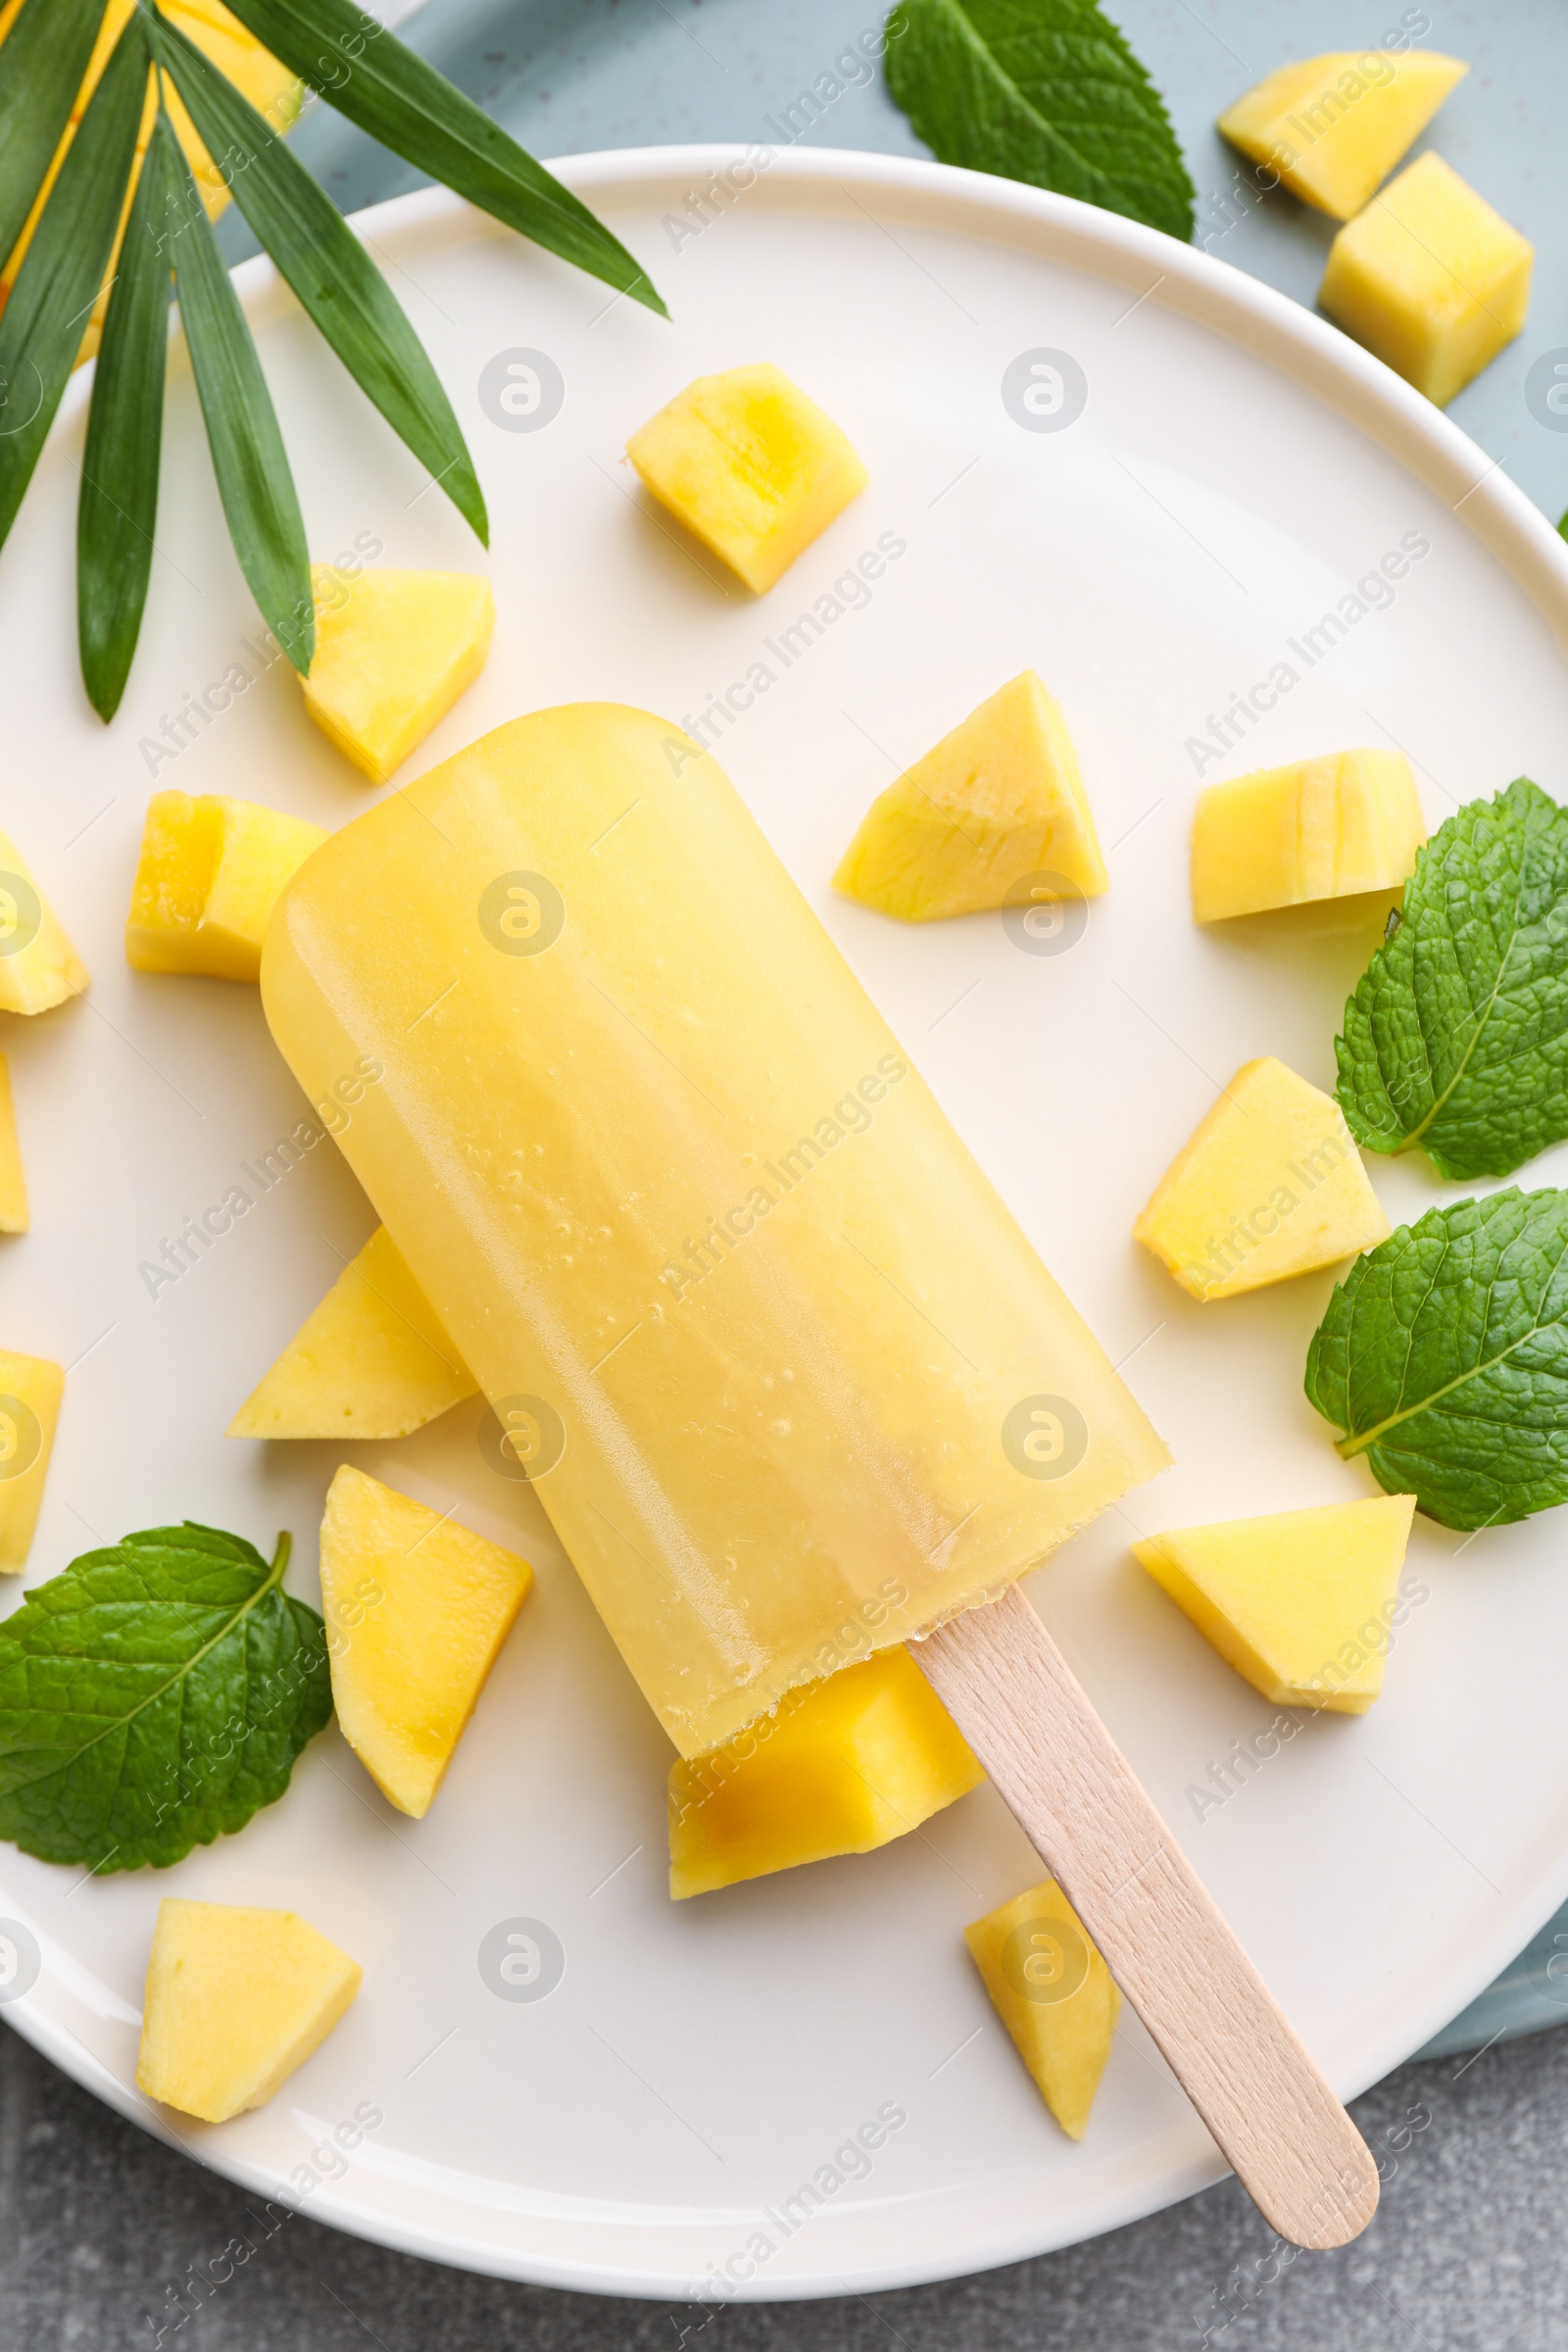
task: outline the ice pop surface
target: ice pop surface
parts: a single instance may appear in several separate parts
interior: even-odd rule
[[[500,728],[334,834],[292,880],[268,933],[261,988],[272,1034],[314,1102],[333,1102],[336,1138],[501,1423],[639,1685],[683,1754],[710,1750],[803,1683],[993,1596],[1168,1458],[1162,1444],[904,1054],[712,757],[664,720],[621,706],[581,705],[542,711]]]

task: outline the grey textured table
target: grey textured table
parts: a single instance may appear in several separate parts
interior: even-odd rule
[[[1383,2210],[1354,2247],[1279,2266],[1267,2231],[1234,2182],[1114,2235],[1004,2272],[874,2299],[728,2309],[710,2324],[692,2308],[607,2302],[471,2278],[350,2240],[294,2217],[191,2318],[188,2280],[241,2231],[260,2235],[238,2191],[137,2132],[6,2034],[0,2035],[0,2347],[107,2351],[183,2341],[217,2352],[330,2352],[373,2342],[388,2352],[482,2352],[525,2343],[534,2352],[701,2345],[701,2352],[856,2352],[893,2340],[913,2352],[1162,2348],[1205,2341],[1262,2352],[1359,2352],[1369,2346],[1525,2352],[1562,2344],[1568,2304],[1568,2245],[1557,2222],[1568,2134],[1568,2036],[1552,2034],[1402,2068],[1355,2106],[1385,2173]],[[427,0],[409,36],[541,155],[634,144],[754,136],[882,13],[871,0]],[[1538,422],[1523,397],[1530,363],[1568,339],[1568,153],[1560,134],[1561,92],[1568,83],[1568,20],[1555,0],[1498,0],[1490,12],[1431,0],[1431,42],[1472,63],[1430,140],[1539,248],[1528,332],[1453,404],[1451,414],[1553,517],[1568,504],[1568,438]],[[1198,237],[1218,256],[1310,302],[1331,225],[1283,198],[1240,201],[1235,161],[1210,128],[1217,109],[1287,55],[1370,44],[1399,22],[1400,7],[1331,8],[1302,0],[1123,0],[1114,12],[1167,97],[1200,191]],[[296,140],[347,210],[415,184],[414,174],[318,110]],[[826,144],[918,153],[905,122],[875,83],[848,90],[814,134]]]

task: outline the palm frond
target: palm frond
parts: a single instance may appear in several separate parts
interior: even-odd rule
[[[132,16],[120,37],[52,188],[0,318],[0,544],[7,537],[35,466],[108,269],[134,158],[149,65],[143,22]]]
[[[155,33],[156,47],[209,152],[230,175],[233,197],[263,245],[331,347],[398,434],[440,483],[483,542],[488,538],[487,514],[474,468],[454,413],[426,353],[385,282],[332,202],[246,100],[167,20]]]
[[[228,0],[233,12],[268,48],[340,113],[399,156],[515,230],[662,316],[666,309],[641,266],[577,198],[436,70],[349,0]]]
[[[167,230],[177,199],[169,133],[163,120],[156,122],[133,200],[105,323],[84,452],[77,527],[78,642],[83,678],[92,705],[107,722],[119,708],[139,633],[154,550],[172,288]]]
[[[308,673],[315,647],[314,608],[305,529],[287,457],[255,344],[189,168],[163,112],[158,125],[171,152],[176,201],[172,212],[171,247],[181,316],[220,497],[235,552],[264,617],[297,670]]]
[[[103,13],[103,0],[26,0],[0,50],[0,263],[10,256],[32,208],[70,120],[73,104],[85,74]]]

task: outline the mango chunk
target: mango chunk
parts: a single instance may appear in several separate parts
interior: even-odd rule
[[[1272,169],[1296,196],[1344,221],[1358,214],[1469,69],[1462,61],[1434,52],[1413,49],[1399,56],[1392,52],[1332,53],[1285,65],[1252,88],[1217,120],[1220,133],[1257,164]]]
[[[1340,230],[1332,246],[1318,297],[1322,311],[1437,405],[1444,406],[1524,328],[1528,308],[1535,248],[1434,153],[1428,152],[1396,178],[1365,211]]]
[[[385,782],[472,683],[484,665],[496,621],[490,581],[481,575],[371,568],[353,575],[324,564],[313,566],[317,642],[310,674],[301,681],[309,714],[335,745],[375,783]]]
[[[320,1580],[334,1701],[342,1734],[392,1804],[416,1819],[427,1811],[474,1708],[482,1686],[534,1580],[529,1563],[346,1464],[331,1482],[320,1533]]]
[[[709,1755],[675,1761],[667,1784],[671,1896],[676,1900],[808,1862],[870,1850],[906,1833],[981,1782],[984,1772],[917,1666],[903,1647],[893,1647],[788,1694],[777,1709]]]
[[[256,983],[268,921],[286,882],[328,834],[305,820],[235,799],[163,791],[149,801],[125,931],[125,955],[132,967],[146,972],[199,974]]]
[[[869,476],[845,435],[778,368],[763,363],[698,378],[638,430],[627,443],[627,455],[649,491],[758,594],[764,593],[865,485]]]
[[[1398,886],[1409,878],[1427,830],[1410,766],[1402,754],[1361,749],[1307,760],[1208,786],[1200,795],[1192,836],[1191,882],[1195,919],[1204,922]]]
[[[0,1233],[24,1233],[29,1229],[29,1211],[24,1173],[16,1122],[8,1060],[0,1054]]]
[[[355,1999],[363,1979],[362,1968],[298,1914],[284,1911],[165,1897],[160,1905],[148,1966],[136,2082],[147,2097],[215,2124],[265,2104],[324,2039]]]
[[[18,1572],[25,1566],[41,1504],[65,1382],[64,1368],[52,1361],[0,1349],[0,1572]]]
[[[1405,1494],[1170,1532],[1134,1544],[1136,1557],[1234,1669],[1277,1703],[1363,1714],[1382,1693],[1384,1663],[1416,1499]]]
[[[1270,1055],[1244,1064],[1172,1163],[1134,1227],[1134,1237],[1163,1262],[1183,1289],[1201,1301],[1227,1298],[1342,1260],[1386,1239],[1391,1231],[1338,1103]]]
[[[906,921],[923,920],[1063,896],[1094,897],[1106,890],[1107,878],[1078,762],[1059,706],[1031,669],[1002,687],[875,800],[833,876],[835,889]]]
[[[236,1414],[225,1433],[232,1438],[370,1440],[400,1438],[427,1424],[475,1392],[477,1385],[461,1362],[422,1292],[384,1227],[377,1227]]]
[[[965,1940],[994,2004],[1048,2107],[1068,2136],[1081,2141],[1109,2053],[1121,1998],[1104,1962],[1054,1879],[1047,1879],[964,1929]]]
[[[0,831],[0,1010],[31,1015],[47,1010],[88,987],[88,974],[14,842]]]

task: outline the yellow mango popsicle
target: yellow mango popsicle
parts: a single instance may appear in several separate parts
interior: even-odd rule
[[[261,990],[272,1033],[313,1101],[367,1054],[381,1066],[337,1139],[442,1324],[482,1388],[638,1683],[684,1755],[712,1749],[791,1689],[991,1597],[1167,1459],[1164,1447],[899,1048],[713,759],[662,719],[612,705],[541,711],[499,729],[330,837],[289,883],[266,940]]]

